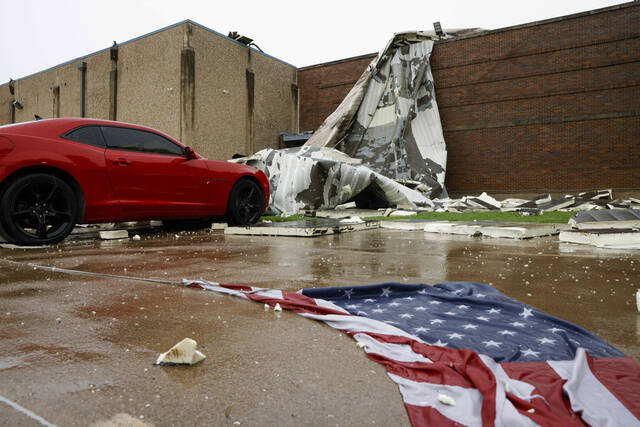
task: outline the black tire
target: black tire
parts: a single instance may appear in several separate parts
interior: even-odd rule
[[[79,213],[78,199],[70,186],[60,178],[46,173],[37,173],[19,177],[9,184],[0,200],[0,221],[9,242],[25,245],[41,245],[58,243],[67,237],[73,229]]]
[[[227,209],[227,217],[230,224],[235,225],[247,225],[256,223],[264,211],[265,203],[265,196],[264,191],[260,185],[255,181],[251,179],[241,179],[234,185],[229,198]]]

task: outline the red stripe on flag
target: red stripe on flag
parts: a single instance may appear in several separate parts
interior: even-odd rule
[[[594,375],[635,417],[640,418],[640,377],[640,366],[631,357],[607,358],[593,358],[587,354],[587,360],[591,371]]]
[[[446,417],[434,408],[410,405],[405,403],[405,407],[412,425],[415,426],[440,426],[444,427],[451,426],[462,426],[462,424],[457,423]]]
[[[298,313],[303,313],[319,315],[338,314],[338,315],[351,316],[351,314],[345,312],[324,307],[317,305],[314,299],[294,292],[290,292],[282,291],[283,299],[275,298],[266,296],[262,296],[258,294],[245,294],[249,299],[254,301],[259,302],[273,306],[280,304],[281,308],[289,310]]]
[[[554,423],[546,423],[544,418],[536,414],[542,414],[550,412],[544,416],[549,416],[551,420],[560,419],[555,425],[576,425],[581,426],[587,425],[573,411],[569,400],[563,393],[562,387],[566,381],[559,377],[556,372],[544,361],[542,362],[524,362],[502,363],[501,366],[510,378],[525,382],[535,387],[534,393],[543,396],[547,404],[541,399],[534,399],[530,402],[521,402],[515,396],[509,395],[510,399],[521,412],[532,408],[537,411],[533,414],[525,413],[540,425],[554,425]]]
[[[401,362],[371,354],[366,355],[371,359],[386,365],[389,372],[411,380],[438,384],[451,385],[476,389],[483,395],[482,412],[483,426],[494,426],[496,415],[496,379],[492,372],[475,352],[465,349],[460,350],[421,343],[406,337],[366,333],[370,336],[380,341],[398,344],[409,344],[415,353],[421,354],[435,363],[407,362]]]
[[[219,286],[230,289],[247,292],[251,291],[254,289],[252,287],[243,285],[223,284],[219,284]]]

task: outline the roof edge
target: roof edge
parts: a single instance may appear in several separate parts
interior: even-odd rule
[[[165,31],[169,30],[184,24],[191,24],[216,35],[238,44],[246,47],[257,53],[296,69],[297,67],[282,60],[239,42],[214,30],[211,29],[190,19],[186,19],[173,24],[130,39],[121,43],[117,43],[117,46],[122,46],[136,41],[156,34]],[[93,52],[58,64],[13,80],[15,82],[23,80],[82,60],[99,54],[109,50],[111,46]],[[1,83],[0,87],[6,86],[9,82]]]
[[[303,71],[309,69],[330,65],[333,65],[341,63],[346,62],[362,59],[369,57],[373,57],[378,55],[378,52],[372,52],[374,53],[365,54],[341,59],[322,63],[319,63],[298,68],[298,71]]]

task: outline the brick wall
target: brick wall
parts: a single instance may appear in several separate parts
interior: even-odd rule
[[[300,92],[300,131],[311,131],[316,130],[329,114],[333,112],[355,83],[362,73],[377,54],[371,54],[298,69],[298,84]]]
[[[640,23],[640,5],[637,2],[526,25],[491,31],[482,35],[435,43],[431,60],[444,134],[449,156],[446,183],[450,193],[468,193],[486,191],[497,193],[548,191],[570,191],[609,187],[620,190],[640,189]],[[316,128],[340,101],[373,56],[361,58],[307,68],[299,71],[302,122]],[[338,82],[343,83],[341,93],[324,90]],[[352,75],[351,85],[343,84]]]

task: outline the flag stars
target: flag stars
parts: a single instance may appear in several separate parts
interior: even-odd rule
[[[477,316],[476,319],[479,320],[485,321],[489,321],[490,319],[484,316]]]
[[[457,315],[457,313],[449,311],[447,312],[444,313],[444,314],[453,316]]]
[[[416,298],[412,297],[408,296],[410,297],[404,297],[403,299],[411,301],[415,299]]]
[[[420,307],[415,307],[414,310],[419,311],[423,311],[427,310],[427,308],[422,306],[418,306]]]
[[[546,337],[542,337],[544,338],[538,339],[536,340],[542,344],[552,344],[556,342],[554,341],[556,340],[552,339]]]
[[[409,319],[415,316],[412,314],[406,313],[404,313],[400,315],[401,318],[405,318]]]
[[[429,304],[434,305],[438,305],[442,303],[438,301],[437,301],[430,301]]]
[[[378,308],[377,308],[372,310],[372,313],[382,313],[387,310],[384,309]]]
[[[360,306],[356,304],[350,304],[345,306],[348,309],[356,309]]]
[[[486,295],[481,293],[479,293],[477,294],[476,295],[477,298],[482,298],[486,297]]]
[[[344,294],[343,296],[348,297],[346,298],[351,299],[351,297],[354,291],[353,289],[349,289],[347,290],[343,290]]]
[[[529,349],[522,351],[523,356],[525,356],[538,357],[538,356],[540,352],[537,352],[530,349]]]
[[[477,329],[478,327],[478,325],[470,324],[468,323],[462,326],[465,330],[470,329]]]
[[[430,324],[439,324],[444,323],[444,320],[440,319],[432,319],[431,321],[430,319]]]
[[[425,332],[429,330],[429,328],[423,327],[417,327],[419,328],[414,328],[414,331],[419,333],[420,332]]]
[[[499,314],[501,311],[501,309],[490,308],[492,309],[486,311],[490,314]]]
[[[559,332],[564,331],[564,329],[558,328],[553,327],[547,330],[553,333],[555,333]]]
[[[439,339],[438,341],[432,344],[432,345],[436,346],[440,346],[443,347],[447,345],[448,344],[447,342],[443,342]]]
[[[393,303],[389,303],[389,306],[395,307],[400,305],[400,303],[396,302],[391,302]]]
[[[366,302],[372,303],[377,301],[376,299],[372,299],[369,298],[364,300]]]
[[[382,288],[381,293],[382,291],[381,297],[389,297],[391,293],[391,290],[388,288]]]
[[[513,322],[510,324],[515,327],[524,327],[525,325],[524,323],[517,321]]]
[[[529,317],[533,316],[532,309],[528,308],[524,308],[522,313],[518,314],[525,319]]]
[[[469,307],[469,306],[462,304],[461,305],[457,305],[457,308],[462,309],[468,309]]]
[[[516,334],[515,332],[507,330],[502,330],[497,333],[504,336],[505,335],[507,335],[512,336]]]
[[[499,348],[501,343],[502,342],[498,342],[491,340],[487,341],[483,341],[483,343],[487,348],[490,347],[494,347]]]
[[[456,333],[447,334],[450,339],[463,339],[461,338],[465,335]]]

